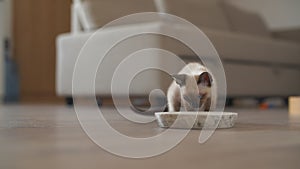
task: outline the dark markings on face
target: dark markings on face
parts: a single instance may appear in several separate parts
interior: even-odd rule
[[[208,87],[211,87],[212,83],[212,79],[211,75],[207,72],[205,72],[200,75],[195,77],[195,78],[197,81],[198,86],[200,84],[202,84]]]

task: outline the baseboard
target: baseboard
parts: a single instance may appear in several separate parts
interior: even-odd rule
[[[36,95],[32,95],[30,96],[21,96],[20,101],[22,103],[35,103],[33,104],[38,103],[36,104],[43,103],[51,103],[64,104],[65,100],[64,100],[65,98],[54,96],[46,96]]]

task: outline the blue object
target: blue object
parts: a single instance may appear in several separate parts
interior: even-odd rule
[[[4,46],[4,69],[5,75],[4,79],[5,83],[4,88],[4,103],[14,103],[19,101],[19,81],[18,68],[16,64],[12,58],[9,56],[11,55],[10,48],[10,43],[8,39],[5,39]]]

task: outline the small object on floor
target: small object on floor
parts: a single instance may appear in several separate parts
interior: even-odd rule
[[[163,128],[168,128],[189,129],[201,129],[203,128],[205,123],[208,116],[209,115],[210,120],[208,120],[206,126],[209,130],[209,128],[214,128],[214,127],[218,121],[220,114],[215,112],[156,112],[155,115],[159,126]],[[232,128],[237,120],[238,114],[236,113],[227,112],[223,112],[222,116],[217,128]],[[178,122],[174,123],[176,119],[177,121]]]
[[[270,108],[268,104],[264,103],[260,104],[259,108],[262,110],[266,110]]]
[[[295,122],[300,122],[300,96],[295,97],[297,96],[293,97],[289,97],[289,115],[290,121]]]
[[[276,97],[271,98],[273,97],[269,98],[267,98],[263,100],[259,107],[261,110],[265,110],[275,108],[281,108],[286,106],[286,104],[284,98]]]
[[[67,106],[72,107],[73,107],[74,103],[74,101],[72,97],[66,97],[65,100]]]

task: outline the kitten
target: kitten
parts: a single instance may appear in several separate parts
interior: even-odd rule
[[[209,74],[209,70],[202,65],[198,63],[189,63],[177,74],[172,76],[174,80],[168,89],[167,94],[167,102],[168,106],[166,107],[165,112],[193,111],[205,111],[214,110],[216,105],[216,86],[210,73]],[[136,112],[146,115],[152,115],[156,112],[163,111],[163,109],[159,108],[152,108],[148,110],[144,110],[136,107],[131,107],[131,109]],[[211,94],[214,93],[214,95]]]
[[[170,86],[167,93],[168,111],[171,112],[179,112],[183,107],[183,111],[205,111],[214,110],[216,103],[216,97],[211,95],[213,91],[215,96],[216,86],[211,75],[207,69],[202,65],[198,63],[189,63],[176,75],[172,76],[174,80]]]

